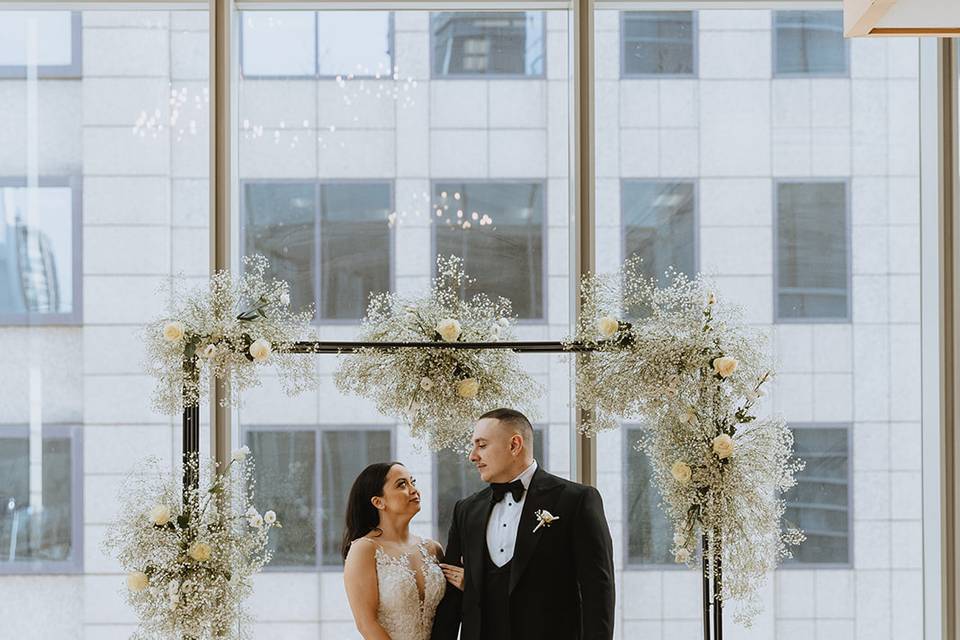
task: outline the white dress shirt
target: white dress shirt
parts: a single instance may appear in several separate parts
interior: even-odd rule
[[[501,501],[494,505],[487,524],[486,538],[488,550],[491,560],[496,566],[501,567],[506,564],[513,558],[518,530],[523,507],[531,481],[538,467],[535,461],[513,480],[519,479],[523,484],[525,491],[519,502],[515,502],[512,495],[508,492]]]

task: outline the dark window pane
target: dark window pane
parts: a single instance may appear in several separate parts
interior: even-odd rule
[[[629,181],[623,183],[622,204],[625,239],[625,254],[629,257],[639,255],[643,260],[642,271],[646,277],[656,277],[661,285],[667,285],[665,273],[670,266],[681,273],[691,276],[695,275],[695,206],[694,185],[689,182]]]
[[[315,247],[316,187],[313,183],[249,183],[244,186],[244,250],[246,255],[262,254],[270,261],[270,275],[288,282],[290,286],[291,308],[298,310],[315,303],[314,284],[314,251]]]
[[[542,75],[544,71],[544,14],[539,12],[444,12],[431,14],[433,45],[433,76],[460,75]]]
[[[798,428],[793,430],[795,455],[806,462],[806,468],[797,475],[797,485],[786,494],[787,509],[784,518],[785,523],[801,528],[807,537],[805,542],[793,550],[794,556],[790,563],[849,563],[849,472],[848,429],[833,427],[828,428]]]
[[[543,260],[543,186],[539,183],[485,183],[481,184],[437,183],[434,189],[434,223],[437,255],[445,256],[453,254],[463,258],[467,273],[476,281],[463,291],[466,297],[482,292],[492,297],[502,296],[512,300],[514,312],[522,319],[544,317],[543,298],[544,265]]]
[[[270,542],[274,556],[270,566],[312,566],[316,564],[316,474],[315,470],[316,438],[314,431],[251,431],[246,434],[246,441],[256,462],[256,506],[262,512],[268,509],[274,510],[283,527],[271,533]]]
[[[322,294],[321,314],[324,319],[359,319],[364,316],[370,294],[390,290],[391,235],[388,220],[392,201],[390,184],[384,183],[370,184],[325,184],[320,187],[321,288]]]
[[[39,503],[33,503],[30,493],[29,442],[28,437],[12,438],[0,437],[0,567],[4,562],[25,561],[63,562],[70,560],[73,551],[72,456],[72,445],[69,437],[47,437],[42,440],[42,484]]]
[[[74,269],[73,242],[73,196],[71,187],[41,187],[30,189],[26,187],[7,186],[0,188],[0,314],[68,314],[74,311],[73,289]]]
[[[392,460],[391,432],[387,430],[331,431],[322,431],[322,455],[321,496],[322,564],[329,566],[342,565],[341,547],[347,496],[354,480],[365,467],[374,462],[386,462]]]
[[[782,183],[777,186],[777,255],[778,319],[846,319],[848,315],[848,281],[849,267],[847,253],[846,184],[839,182],[818,183]]]
[[[437,494],[436,499],[436,521],[434,538],[446,547],[446,543],[452,519],[454,507],[457,501],[483,489],[488,484],[481,480],[479,474],[473,464],[467,458],[466,454],[457,453],[447,450],[443,450],[435,455],[435,466]],[[549,471],[544,455],[545,447],[545,429],[535,427],[534,456],[540,466]]]
[[[843,17],[841,11],[774,11],[775,42],[775,74],[797,74],[830,75],[847,73],[847,45],[843,37]]]
[[[693,13],[689,11],[669,12],[649,11],[623,12],[623,75],[692,75],[694,71],[694,22]]]
[[[628,541],[628,564],[675,564],[671,553],[673,532],[673,527],[666,514],[660,506],[660,494],[653,477],[652,470],[647,454],[636,449],[635,444],[641,438],[642,428],[626,429],[625,444],[627,451],[627,473],[623,476],[626,487],[626,517]]]

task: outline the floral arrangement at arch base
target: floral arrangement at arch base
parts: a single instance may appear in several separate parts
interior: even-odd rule
[[[473,423],[483,412],[501,406],[510,406],[534,413],[531,403],[540,395],[539,386],[520,366],[516,354],[508,349],[430,348],[411,347],[391,349],[362,348],[342,361],[334,376],[338,389],[372,400],[380,412],[408,423],[413,437],[435,450],[446,448],[461,450],[469,440]],[[438,256],[437,274],[429,291],[419,295],[383,293],[372,296],[358,339],[365,342],[433,342],[439,344],[490,342],[512,339],[513,312],[510,301],[504,298],[493,299],[481,293],[464,300],[460,292],[473,281],[465,273],[462,260],[455,256]]]
[[[595,350],[581,358],[577,369],[577,404],[593,416],[582,427],[587,436],[616,426],[621,421],[639,421],[647,427],[637,446],[649,455],[664,509],[674,526],[673,551],[676,562],[697,566],[698,539],[705,533],[709,538],[708,561],[720,561],[723,571],[721,601],[735,603],[734,618],[748,626],[760,609],[759,589],[768,574],[805,538],[799,530],[782,526],[785,503],[781,495],[795,484],[795,475],[804,465],[792,455],[793,438],[782,417],[758,417],[755,406],[774,374],[766,356],[764,336],[743,324],[738,308],[719,303],[702,278],[669,272],[665,288],[643,274],[641,259],[632,258],[616,274],[585,276],[580,287],[584,307],[574,340]]]
[[[264,256],[255,255],[243,257],[244,272],[236,279],[227,269],[216,272],[205,286],[189,291],[178,289],[174,280],[169,283],[170,313],[146,326],[147,370],[157,379],[152,402],[160,413],[177,414],[186,406],[199,404],[208,392],[212,378],[229,382],[229,395],[221,399],[221,406],[238,405],[243,390],[260,385],[260,369],[273,364],[279,372],[281,383],[289,396],[316,386],[315,368],[311,358],[285,352],[294,342],[311,338],[312,308],[291,312],[289,286],[284,280],[266,278],[270,263]]]
[[[164,468],[157,459],[152,459],[127,478],[119,494],[118,517],[107,530],[102,549],[117,559],[126,573],[126,599],[136,613],[141,625],[133,637],[138,640],[155,640],[178,638],[234,640],[248,637],[249,620],[242,603],[252,590],[252,576],[270,561],[269,532],[280,525],[273,510],[261,514],[254,505],[254,467],[246,447],[236,451],[223,474],[217,473],[213,461],[201,466],[195,458],[186,463],[186,469],[200,479],[197,487],[183,487],[181,475]]]

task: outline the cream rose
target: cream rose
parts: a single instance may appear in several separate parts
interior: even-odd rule
[[[681,423],[689,425],[695,424],[697,420],[697,415],[695,411],[691,409],[689,409],[682,414],[679,419]]]
[[[435,330],[445,342],[454,342],[458,340],[462,332],[461,324],[455,319],[448,318],[443,320],[442,320],[436,325]]]
[[[290,297],[288,293],[284,292],[279,297],[279,302],[284,306],[286,306],[290,304]]]
[[[127,574],[126,582],[129,590],[133,592],[138,592],[143,590],[149,586],[149,579],[147,575],[140,571],[134,571]]]
[[[675,554],[675,561],[678,563],[684,564],[688,562],[690,558],[690,553],[688,549],[683,548],[677,550]]]
[[[721,459],[726,459],[730,457],[734,450],[734,441],[728,434],[722,434],[715,437],[712,441],[712,448],[714,453]]]
[[[201,355],[205,358],[210,359],[214,357],[216,353],[217,349],[216,345],[212,344],[208,344],[202,349]]]
[[[248,515],[247,518],[249,526],[260,529],[263,526],[264,522],[263,516],[258,513],[254,513],[253,515]]]
[[[270,342],[265,339],[261,338],[255,341],[250,345],[249,350],[250,355],[258,362],[263,362],[267,360],[271,354],[272,350]]]
[[[479,389],[479,382],[474,378],[467,378],[460,381],[457,386],[457,395],[463,398],[473,398],[477,396]]]
[[[248,446],[244,445],[244,446],[232,452],[232,459],[234,462],[238,462],[242,461],[250,454],[250,450]]]
[[[428,377],[422,377],[419,384],[420,388],[424,391],[428,392],[432,390],[434,385],[432,380]]]
[[[673,541],[675,546],[681,546],[686,544],[687,537],[684,533],[676,532],[673,537]]]
[[[728,356],[723,356],[714,359],[712,364],[715,372],[723,378],[727,378],[735,372],[739,363],[735,358]]]
[[[161,526],[165,525],[170,521],[171,515],[171,510],[169,506],[165,505],[156,505],[151,510],[149,514],[149,519],[154,525]]]
[[[708,305],[712,305],[716,303],[716,297],[714,293],[713,292],[709,292],[707,298],[707,303]]]
[[[692,475],[692,471],[690,466],[684,462],[677,460],[671,467],[671,474],[676,481],[680,483],[685,484],[689,482]]]
[[[189,557],[198,562],[204,562],[210,559],[212,555],[212,549],[209,544],[202,542],[194,542],[189,548],[188,553]]]
[[[271,510],[269,510],[264,513],[263,518],[264,522],[269,525],[275,524],[277,519],[275,512]]]
[[[179,321],[170,321],[165,324],[162,329],[163,337],[168,341],[177,341],[183,338],[185,332],[183,323]]]
[[[619,320],[609,316],[603,316],[597,322],[597,328],[600,334],[605,338],[609,338],[616,334],[619,329]]]

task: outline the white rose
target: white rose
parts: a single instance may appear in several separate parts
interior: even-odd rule
[[[263,516],[263,520],[266,524],[271,525],[275,523],[277,519],[274,511],[268,509]]]
[[[473,398],[477,396],[479,389],[479,382],[474,378],[467,378],[460,381],[457,386],[457,395],[463,398]]]
[[[713,292],[709,292],[707,298],[707,303],[708,305],[712,305],[716,303],[716,297],[714,293]]]
[[[254,528],[260,528],[263,526],[264,520],[262,516],[258,513],[255,513],[247,518],[249,525]]]
[[[727,378],[735,372],[739,363],[735,358],[728,356],[723,356],[714,359],[712,364],[715,372],[723,378]]]
[[[444,341],[449,342],[454,342],[458,340],[462,332],[461,324],[455,319],[446,318],[448,319],[441,320],[436,326],[435,329]]]
[[[202,356],[207,359],[211,359],[215,356],[217,349],[216,345],[212,344],[207,344],[203,349],[201,353]]]
[[[597,328],[600,334],[605,338],[609,338],[616,334],[619,329],[619,320],[609,316],[603,316],[597,322]]]
[[[695,411],[691,409],[689,409],[682,414],[679,419],[681,423],[690,425],[695,424],[697,419],[697,415]]]
[[[422,390],[427,392],[431,391],[434,386],[432,380],[428,377],[422,377],[420,381],[419,385]]]
[[[728,434],[722,434],[715,437],[712,441],[712,448],[714,453],[721,459],[729,458],[732,454],[734,449],[734,441]]]
[[[256,362],[263,362],[267,360],[271,354],[272,350],[270,342],[262,338],[255,340],[250,346],[249,352]]]
[[[129,590],[133,592],[138,592],[143,590],[149,586],[149,579],[147,575],[140,571],[134,571],[127,574],[126,582]]]
[[[188,555],[194,560],[200,562],[208,561],[212,555],[212,549],[209,544],[200,541],[192,543],[188,550]]]
[[[245,460],[248,455],[250,454],[250,450],[248,446],[244,445],[244,446],[232,452],[232,460],[235,462],[239,462]]]
[[[675,557],[675,562],[684,564],[688,562],[690,558],[690,551],[684,548],[676,550]]]
[[[156,505],[151,510],[149,514],[150,521],[155,525],[162,526],[167,524],[171,517],[171,510],[169,506],[165,505]]]
[[[679,532],[675,532],[673,539],[674,545],[679,547],[685,545],[687,538],[685,534]]]
[[[676,481],[680,483],[685,484],[689,482],[692,475],[692,471],[690,466],[682,461],[678,461],[674,462],[671,468],[671,474]]]
[[[285,292],[281,294],[279,298],[279,302],[284,306],[289,305],[290,301],[290,297],[288,293]]]
[[[510,323],[509,319],[504,317],[499,319],[498,322],[499,325],[504,328],[508,327]]]
[[[183,323],[179,321],[171,321],[164,324],[162,332],[164,338],[168,341],[177,341],[183,338],[185,332]]]

